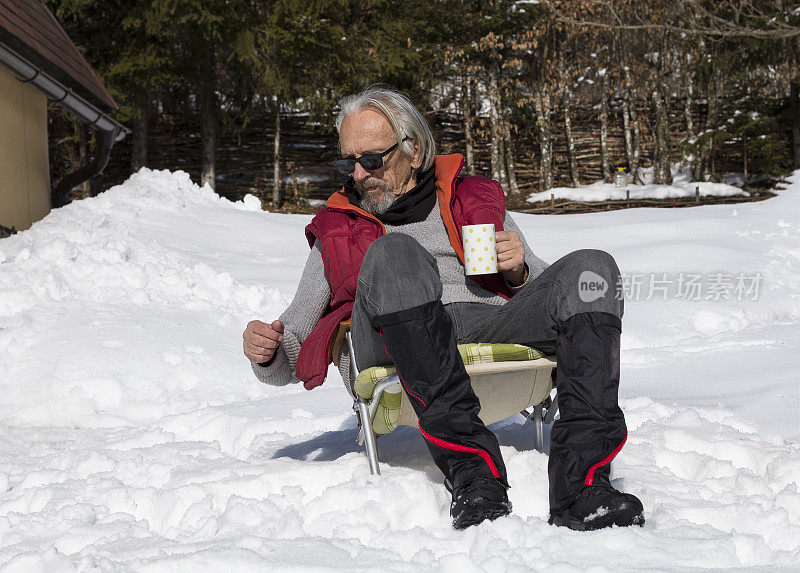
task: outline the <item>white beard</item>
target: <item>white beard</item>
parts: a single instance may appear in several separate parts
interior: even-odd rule
[[[385,213],[392,205],[396,199],[393,193],[387,190],[378,195],[374,195],[362,196],[360,203],[360,207],[367,212],[374,215],[379,215]]]

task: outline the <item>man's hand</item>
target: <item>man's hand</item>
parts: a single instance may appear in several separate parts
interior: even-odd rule
[[[243,334],[243,347],[245,356],[253,363],[259,363],[268,362],[273,356],[278,346],[283,340],[284,325],[281,321],[276,320],[269,324],[256,320],[249,322],[246,329]]]
[[[524,283],[527,278],[527,271],[525,267],[524,257],[525,253],[524,245],[517,233],[508,231],[496,231],[495,236],[498,262],[497,266],[499,271],[502,272],[505,279],[508,283],[514,286],[518,286]]]

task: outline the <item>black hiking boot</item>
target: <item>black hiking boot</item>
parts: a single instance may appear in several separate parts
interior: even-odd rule
[[[492,520],[510,513],[512,508],[506,492],[506,488],[498,479],[483,477],[473,479],[454,492],[450,486],[449,482],[445,480],[445,485],[452,494],[450,513],[453,518],[453,527],[458,530],[464,529],[470,526],[478,524],[485,520]]]
[[[644,525],[645,520],[641,501],[633,495],[620,492],[607,484],[584,486],[573,503],[566,510],[555,512],[551,511],[548,523],[567,527],[574,530],[587,531],[599,529],[615,525],[619,526]]]

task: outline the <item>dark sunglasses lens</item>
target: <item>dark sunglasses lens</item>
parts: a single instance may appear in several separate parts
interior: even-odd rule
[[[363,166],[366,171],[375,170],[379,168],[383,165],[383,160],[381,156],[377,154],[365,154],[359,158],[359,163]]]
[[[355,170],[355,159],[351,158],[342,158],[333,161],[334,166],[343,174],[352,174]]]

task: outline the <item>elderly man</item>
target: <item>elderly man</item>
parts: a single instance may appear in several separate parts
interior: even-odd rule
[[[510,513],[506,471],[497,439],[478,417],[480,407],[457,349],[457,343],[484,342],[519,343],[557,355],[560,419],[553,425],[549,463],[550,523],[582,530],[644,523],[643,506],[636,497],[616,491],[609,482],[609,465],[628,437],[623,414],[618,405],[619,349],[623,303],[613,293],[620,274],[612,256],[600,250],[582,250],[571,253],[549,266],[534,255],[505,207],[503,191],[497,182],[481,177],[460,177],[463,161],[459,155],[435,156],[433,136],[422,115],[402,93],[375,87],[343,100],[337,122],[341,155],[333,164],[350,178],[305,229],[311,250],[294,300],[277,321],[251,321],[244,333],[244,351],[260,381],[277,386],[300,380],[309,390],[324,382],[332,339],[339,321],[351,317],[358,369],[393,362],[419,419],[421,433],[452,494],[453,526],[459,529]],[[498,274],[466,276],[461,249],[460,226],[481,223],[495,224]],[[587,277],[608,287],[586,295],[578,290]],[[349,379],[349,363],[344,348],[339,359],[345,381]]]

